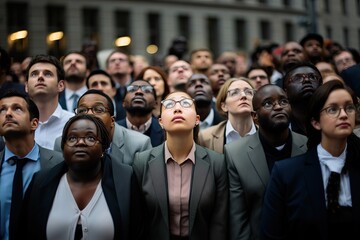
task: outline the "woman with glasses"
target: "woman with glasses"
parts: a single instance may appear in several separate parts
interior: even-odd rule
[[[198,143],[203,146],[223,154],[224,146],[226,144],[238,140],[248,135],[251,135],[255,133],[257,128],[253,120],[253,111],[252,100],[255,90],[247,78],[239,77],[241,78],[231,78],[225,82],[219,91],[216,102],[216,107],[219,112],[220,113],[227,117],[227,120],[209,128],[199,132]]]
[[[139,212],[142,205],[137,202],[139,198],[136,180],[131,167],[112,160],[106,153],[111,141],[104,124],[100,119],[92,115],[80,114],[71,118],[64,127],[61,145],[65,161],[48,170],[41,171],[35,174],[29,188],[26,193],[24,201],[24,208],[21,214],[21,222],[19,226],[22,230],[20,239],[103,239],[134,239],[136,234],[141,234],[141,224]]]
[[[293,158],[275,163],[265,195],[262,216],[262,239],[357,239],[360,235],[360,196],[359,192],[360,184],[360,140],[352,133],[355,125],[355,120],[357,99],[352,90],[339,81],[329,81],[318,88],[314,93],[308,105],[307,127],[308,137],[308,152]]]
[[[157,104],[154,110],[153,111],[153,115],[158,118],[160,114],[161,105],[161,101],[169,94],[169,87],[168,87],[166,74],[160,67],[154,66],[149,66],[142,69],[142,70],[136,78],[136,80],[144,80],[148,82],[152,85],[155,90],[156,94],[156,100]]]
[[[226,239],[227,235],[228,188],[226,167],[223,155],[197,145],[193,139],[194,128],[198,128],[200,119],[195,110],[194,100],[185,92],[175,92],[168,95],[163,101],[159,121],[166,134],[166,142],[150,150],[136,154],[133,167],[139,183],[145,203],[146,213],[145,223],[147,227],[145,234],[149,240],[189,240]]]

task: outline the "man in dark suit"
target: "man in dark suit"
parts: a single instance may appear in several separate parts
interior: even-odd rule
[[[197,114],[201,115],[200,116],[200,131],[209,127],[216,125],[226,119],[220,115],[217,111],[214,104],[213,99],[213,92],[211,87],[211,83],[207,76],[203,74],[193,74],[187,82],[186,87],[186,91],[195,101]]]
[[[355,93],[359,98],[360,96],[360,64],[357,64],[344,70],[340,73],[341,76],[345,82]]]
[[[160,145],[164,140],[164,133],[159,123],[157,118],[152,115],[152,112],[155,107],[156,103],[156,94],[154,89],[150,83],[146,81],[142,80],[136,80],[130,84],[127,88],[127,92],[124,99],[123,105],[126,111],[126,118],[119,121],[118,122],[120,125],[126,128],[137,131],[145,135],[150,137],[152,146],[154,147]]]
[[[228,164],[229,183],[230,193],[230,239],[259,239],[260,227],[260,218],[264,193],[270,174],[274,162],[283,159],[301,154],[306,152],[306,137],[289,130],[291,108],[284,89],[272,84],[260,87],[253,97],[253,106],[255,113],[255,118],[258,122],[259,129],[257,133],[249,136],[238,141],[225,145],[225,157]]]
[[[112,140],[110,147],[108,151],[112,159],[119,160],[119,162],[131,165],[133,161],[136,152],[140,152],[152,148],[151,142],[148,136],[135,131],[126,129],[115,122],[114,111],[114,106],[110,97],[100,90],[92,89],[87,91],[84,95],[80,97],[76,110],[76,114],[93,114],[102,120],[106,126],[110,137]],[[61,152],[61,137],[58,137],[55,142],[54,150]],[[100,107],[104,110],[95,110],[93,109]]]
[[[17,223],[22,202],[17,200],[17,205],[11,206],[13,199],[13,192],[20,191],[25,192],[31,180],[34,173],[41,169],[52,167],[63,160],[62,154],[51,150],[40,147],[34,140],[35,131],[38,125],[39,119],[39,111],[35,103],[26,96],[18,92],[7,92],[0,96],[0,135],[5,137],[5,146],[4,150],[0,152],[1,165],[0,166],[0,185],[1,219],[1,239],[13,239],[17,231],[15,227]],[[16,170],[22,164],[22,178],[22,187],[15,184]]]

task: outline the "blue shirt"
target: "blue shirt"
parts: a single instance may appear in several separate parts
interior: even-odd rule
[[[12,191],[13,180],[16,168],[16,164],[9,162],[9,158],[13,157],[14,155],[5,145],[4,154],[4,161],[2,161],[1,171],[0,178],[0,210],[1,222],[0,229],[1,237],[0,239],[5,240],[9,240],[9,225]],[[24,157],[29,159],[32,161],[28,161],[23,168],[23,185],[24,193],[29,185],[34,173],[40,170],[40,157],[39,146],[35,143],[33,149]]]

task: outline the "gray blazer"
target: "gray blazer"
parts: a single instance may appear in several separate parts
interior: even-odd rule
[[[63,157],[62,153],[41,147],[42,146],[39,146],[40,158],[40,167],[41,169],[50,168],[63,161]],[[4,150],[0,152],[0,157],[1,161],[0,168],[0,172],[1,172],[3,157],[4,159]]]
[[[260,218],[264,194],[266,186],[269,180],[270,175],[264,151],[258,133],[225,145],[224,152],[228,168],[230,197],[229,214],[230,220],[229,224],[230,228],[230,239],[259,239],[260,229]],[[292,132],[292,148],[291,157],[305,153],[307,149],[306,145],[307,139],[305,136]]]
[[[202,147],[196,144],[195,159],[196,157],[191,183],[189,210],[189,238],[193,240],[203,240],[212,239],[216,240],[223,239],[227,239],[228,199],[228,187],[226,165],[223,155]],[[155,240],[159,239],[166,240],[170,240],[170,234],[167,178],[172,176],[167,176],[166,167],[164,157],[164,143],[154,148],[137,154],[136,155],[133,166],[134,171],[141,188],[142,194],[145,201],[145,207],[147,210],[145,224],[148,228],[145,234],[149,240]]]
[[[132,165],[134,157],[136,152],[144,151],[152,148],[151,141],[149,137],[145,135],[135,131],[127,129],[123,127],[116,123],[115,124],[115,128],[111,146],[111,151],[110,155],[112,159],[119,159],[120,162],[125,164]],[[54,150],[62,152],[61,147],[61,137],[58,137],[55,141]],[[123,154],[123,157],[118,157]]]

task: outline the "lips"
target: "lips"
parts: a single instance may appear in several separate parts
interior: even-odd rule
[[[132,99],[132,103],[144,103],[147,101],[142,97],[135,97]]]
[[[3,123],[3,127],[4,126],[8,124],[17,124],[17,122],[12,120],[7,120]]]
[[[288,114],[287,114],[283,112],[279,113],[277,113],[272,115],[273,118],[285,117],[288,118]]]
[[[180,121],[184,121],[185,119],[181,116],[175,116],[172,120],[172,122]]]
[[[46,85],[42,83],[39,83],[34,86],[36,87],[46,87]]]

